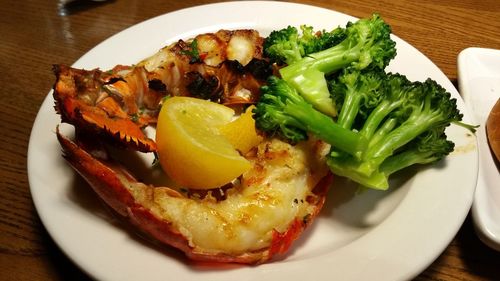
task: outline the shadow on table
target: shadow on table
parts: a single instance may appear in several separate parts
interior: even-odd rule
[[[456,243],[458,244],[460,251],[458,254],[463,258],[466,270],[477,276],[481,276],[487,280],[500,280],[500,253],[486,246],[478,237],[475,233],[473,222],[471,216],[469,215],[466,220],[460,231],[456,237]]]

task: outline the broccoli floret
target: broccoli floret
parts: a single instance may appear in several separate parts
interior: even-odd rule
[[[315,32],[312,26],[302,25],[301,27],[302,35],[301,42],[303,46],[304,52],[303,57],[307,56],[310,54],[318,52],[326,49],[336,45],[343,41],[346,37],[345,29],[340,27],[335,28],[331,31],[324,31],[326,30]]]
[[[340,32],[344,38],[341,42],[331,47],[318,52],[308,54],[299,60],[293,60],[286,66],[279,70],[282,78],[296,88],[302,96],[316,108],[327,115],[336,116],[337,112],[336,106],[330,96],[325,76],[348,66],[360,70],[367,68],[375,68],[384,69],[392,58],[396,55],[395,42],[390,38],[391,30],[390,26],[383,21],[379,15],[375,14],[370,18],[361,19],[353,23],[348,23],[345,29]]]
[[[345,37],[344,29],[339,27],[330,32],[325,31],[319,32],[315,32],[311,26],[303,25],[301,27],[300,25],[301,33],[300,35],[297,28],[291,26],[278,30],[273,31],[265,39],[263,46],[264,55],[268,57],[273,62],[275,62],[280,65],[293,63],[312,53],[318,52],[333,46],[342,41]]]
[[[338,148],[334,148],[328,161],[328,165],[334,173],[351,178],[365,186],[385,190],[388,186],[388,177],[392,173],[414,163],[424,163],[438,160],[449,153],[453,148],[452,144],[445,139],[444,128],[453,122],[458,122],[462,119],[462,115],[457,108],[456,102],[447,91],[434,81],[429,79],[424,82],[411,82],[401,74],[386,74],[377,94],[383,93],[382,99],[377,95],[378,104],[372,107],[370,114],[354,129],[361,135],[368,140],[368,146],[363,153],[354,157],[345,153]],[[348,98],[346,97],[342,106],[341,116],[344,110],[357,113],[361,111],[362,106],[358,103],[347,103]],[[355,82],[365,81],[362,77],[367,74],[358,73],[359,77]],[[350,80],[346,80],[339,76],[339,83],[352,83]],[[354,90],[350,95],[366,95],[365,91],[357,94]],[[346,88],[353,87],[349,84]]]
[[[433,80],[429,79],[422,83],[417,82],[413,89],[408,91],[405,95],[400,97],[403,101],[397,109],[394,109],[395,117],[403,120],[398,120],[398,126],[389,132],[379,141],[368,148],[364,156],[367,159],[371,159],[367,165],[368,173],[373,172],[385,159],[393,154],[396,150],[412,140],[424,132],[431,129],[448,126],[452,122],[461,121],[462,115],[459,111],[456,105],[456,99],[452,99],[450,94],[442,87]],[[384,105],[388,100],[383,98]],[[412,83],[409,87],[413,87]]]
[[[448,140],[444,132],[444,127],[426,131],[404,146],[382,162],[377,170],[373,171],[370,175],[366,175],[357,171],[363,163],[347,155],[343,154],[342,158],[336,157],[331,157],[327,159],[328,165],[335,174],[349,178],[357,182],[366,187],[384,190],[388,188],[388,180],[390,175],[405,168],[418,164],[427,164],[434,163],[442,159],[454,150],[454,143]]]
[[[298,41],[299,37],[297,28],[291,26],[287,26],[289,27],[280,30],[276,30],[271,32],[269,36],[265,40],[263,46],[264,55],[270,58],[271,61],[280,64],[288,63],[292,63],[301,59],[303,55],[302,54],[303,51]]]
[[[341,108],[337,121],[338,124],[344,128],[351,129],[358,115],[366,116],[368,111],[374,106],[378,104],[383,97],[385,89],[384,84],[385,80],[385,72],[380,70],[372,70],[360,72],[351,68],[346,68],[343,72],[337,79],[333,80],[332,84],[336,84],[332,90],[334,96],[342,96],[342,103],[337,104],[342,107]]]
[[[270,76],[267,81],[267,84],[261,88],[261,96],[260,100],[253,111],[253,116],[256,121],[256,125],[258,129],[272,135],[276,134],[285,139],[293,143],[307,139],[308,132],[348,153],[355,155],[365,150],[367,142],[362,136],[350,130],[343,128],[334,122],[332,118],[316,110],[292,87],[285,81],[274,76]]]
[[[453,142],[448,140],[443,127],[437,128],[426,131],[420,135],[415,139],[400,149],[401,152],[396,153],[385,160],[380,166],[379,171],[387,177],[393,173],[415,164],[427,164],[437,162],[453,151],[455,146]]]

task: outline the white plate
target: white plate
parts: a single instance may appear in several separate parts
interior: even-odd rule
[[[43,103],[32,130],[28,154],[28,173],[34,203],[42,221],[50,234],[63,251],[88,274],[100,280],[189,280],[261,280],[374,280],[401,280],[411,278],[426,268],[447,246],[463,222],[471,205],[477,174],[477,153],[475,137],[462,128],[452,125],[446,133],[457,144],[457,151],[437,165],[421,169],[417,176],[412,172],[403,173],[392,189],[386,192],[370,191],[355,196],[353,188],[338,183],[329,195],[328,202],[317,221],[294,246],[288,256],[282,260],[258,266],[234,266],[215,268],[194,265],[172,250],[161,250],[146,243],[110,217],[86,185],[63,160],[54,132],[60,120],[53,110],[53,99],[50,94]],[[255,28],[265,35],[272,30],[292,25],[309,24],[318,29],[331,29],[355,18],[329,10],[305,5],[275,2],[239,1],[197,7],[181,10],[151,19],[119,33],[98,45],[75,63],[75,67],[108,69],[116,64],[131,64],[154,53],[164,45],[180,38],[187,38],[199,33],[215,31],[219,29]],[[446,76],[424,55],[401,39],[394,37],[397,43],[398,55],[389,68],[405,74],[412,80],[423,80],[431,76],[451,92],[465,116],[463,121],[470,122],[470,118],[458,93]]]
[[[500,173],[495,163],[494,157],[490,150],[487,140],[485,126],[489,113],[494,105],[500,97],[500,50],[477,48],[469,48],[464,50],[459,54],[458,61],[459,87],[465,102],[470,109],[474,116],[476,121],[481,127],[478,128],[477,136],[479,149],[479,171],[478,178],[472,211],[472,215],[478,235],[484,243],[500,252]]]

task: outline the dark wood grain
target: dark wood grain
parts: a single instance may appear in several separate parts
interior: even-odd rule
[[[72,15],[59,16],[57,1],[32,0],[28,1],[15,1],[1,0],[0,5],[0,137],[0,280],[87,280],[87,276],[60,251],[46,232],[35,211],[30,194],[26,166],[26,159],[31,127],[41,104],[53,84],[51,65],[55,63],[71,64],[101,41],[126,28],[149,18],[171,11],[210,2],[199,0],[144,1],[136,0],[118,0],[78,7]],[[442,69],[453,82],[457,81],[457,55],[463,48],[474,46],[500,49],[500,2],[496,0],[475,1],[471,0],[450,0],[446,1],[420,0],[381,1],[359,0],[341,1],[318,0],[299,2],[332,9],[358,17],[364,17],[378,11],[392,26],[394,33],[420,50]],[[483,245],[475,235],[471,219],[467,218],[457,235],[436,261],[415,279],[420,280],[500,280],[500,254]]]

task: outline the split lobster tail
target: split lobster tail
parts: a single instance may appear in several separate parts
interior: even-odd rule
[[[255,166],[229,189],[225,190],[228,196],[220,201],[209,195],[203,198],[191,197],[179,190],[167,187],[157,187],[139,182],[122,166],[114,161],[99,143],[92,143],[87,139],[80,139],[78,145],[57,131],[57,137],[63,149],[63,156],[74,169],[86,180],[99,197],[119,215],[124,218],[153,240],[172,246],[184,252],[187,257],[195,261],[252,264],[262,263],[286,253],[305,228],[310,225],[323,206],[328,188],[333,178],[320,159],[325,149],[319,150],[318,144],[310,144],[309,149],[316,146],[314,155],[306,155],[307,148],[296,148],[276,140],[262,143],[253,161]],[[312,164],[314,171],[306,167],[300,161],[316,157]],[[275,172],[284,163],[293,163],[288,172]],[[290,175],[300,175],[290,181]],[[269,181],[273,181],[272,188]]]

